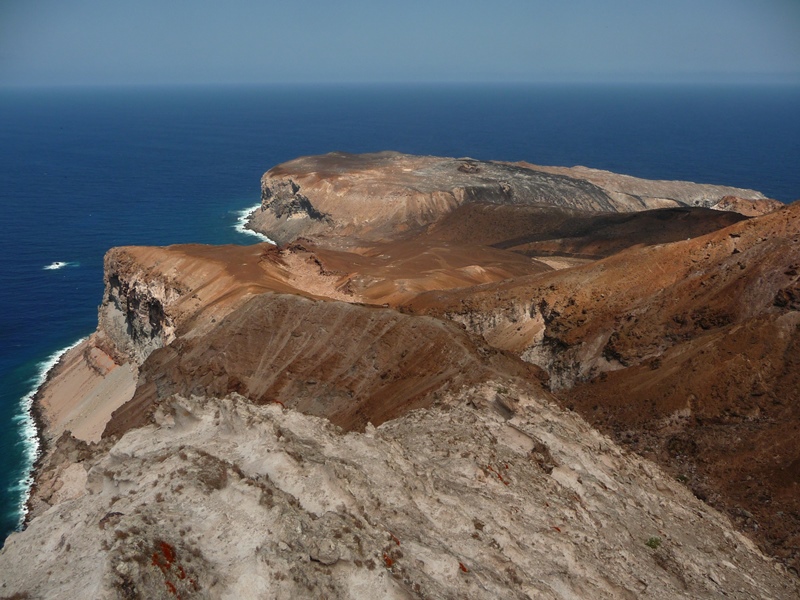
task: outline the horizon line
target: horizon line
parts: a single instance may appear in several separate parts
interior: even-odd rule
[[[49,89],[61,89],[174,88],[208,88],[319,87],[503,87],[574,86],[605,87],[625,86],[656,87],[795,87],[800,86],[800,75],[795,79],[724,79],[636,80],[632,79],[604,80],[553,79],[541,80],[462,80],[444,81],[412,80],[376,80],[368,81],[358,80],[342,81],[320,80],[298,81],[252,81],[164,82],[160,81],[138,82],[0,82],[0,90]]]

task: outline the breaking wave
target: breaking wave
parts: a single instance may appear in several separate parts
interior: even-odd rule
[[[19,494],[18,511],[21,526],[27,514],[27,502],[33,480],[33,467],[40,454],[40,443],[36,424],[32,414],[33,399],[40,388],[45,382],[52,368],[56,366],[65,353],[71,350],[88,338],[83,337],[72,344],[52,354],[45,360],[37,364],[37,373],[31,380],[32,387],[28,393],[20,399],[20,410],[13,419],[14,424],[21,428],[24,447],[24,478],[11,488]]]
[[[66,267],[76,267],[81,263],[75,262],[56,261],[52,263],[43,267],[43,270],[57,270]]]
[[[269,242],[275,245],[275,242],[267,236],[252,230],[246,227],[249,217],[257,210],[261,208],[260,202],[259,204],[236,212],[237,216],[237,221],[233,228],[240,233],[256,237],[261,241]]]

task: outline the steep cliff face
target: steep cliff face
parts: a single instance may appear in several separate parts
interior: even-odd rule
[[[258,404],[274,403],[322,417],[347,430],[362,430],[370,422],[377,425],[417,408],[427,408],[445,393],[499,376],[526,381],[532,392],[545,393],[538,387],[537,368],[517,361],[471,337],[457,326],[434,318],[403,315],[391,309],[361,306],[335,301],[312,300],[295,295],[265,293],[254,297],[219,321],[213,330],[200,337],[181,337],[168,347],[157,351],[142,365],[138,388],[131,401],[116,411],[103,435],[118,435],[149,422],[161,401],[174,395],[223,396],[234,391]]]
[[[114,250],[105,256],[105,287],[104,298],[99,310],[98,323],[99,331],[112,345],[121,361],[130,361],[137,365],[142,363],[153,350],[163,347],[175,339],[175,317],[171,310],[184,293],[181,284],[175,279],[146,272],[132,257],[119,250]]]

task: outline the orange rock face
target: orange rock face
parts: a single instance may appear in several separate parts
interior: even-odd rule
[[[522,386],[537,387],[537,368],[494,350],[454,324],[432,318],[406,315],[384,308],[359,306],[342,302],[313,300],[294,295],[259,294],[220,321],[213,330],[201,337],[181,338],[152,354],[142,367],[138,388],[132,400],[115,414],[105,433],[109,436],[146,423],[146,418],[161,399],[173,394],[221,397],[236,392],[259,404],[275,403],[313,415],[325,417],[346,430],[362,430],[369,422],[377,426],[412,409],[429,407],[439,395],[495,379],[517,379]]]
[[[734,211],[746,216],[757,216],[778,210],[783,207],[783,204],[775,200],[767,199],[746,199],[733,196],[725,196],[712,207],[718,210]]]

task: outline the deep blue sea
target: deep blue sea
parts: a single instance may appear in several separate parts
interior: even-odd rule
[[[103,290],[102,258],[111,246],[134,244],[162,245],[187,242],[249,244],[258,240],[234,229],[240,211],[258,204],[260,175],[269,167],[297,156],[335,151],[364,152],[389,149],[412,153],[507,160],[525,160],[542,165],[584,165],[648,178],[677,179],[753,188],[786,202],[800,197],[800,87],[722,87],[440,86],[326,87],[298,86],[249,88],[153,88],[0,90],[0,195],[2,222],[0,241],[0,541],[19,524],[33,448],[26,429],[25,398],[34,390],[49,357],[93,331]],[[68,263],[61,268],[44,269],[56,262]]]

